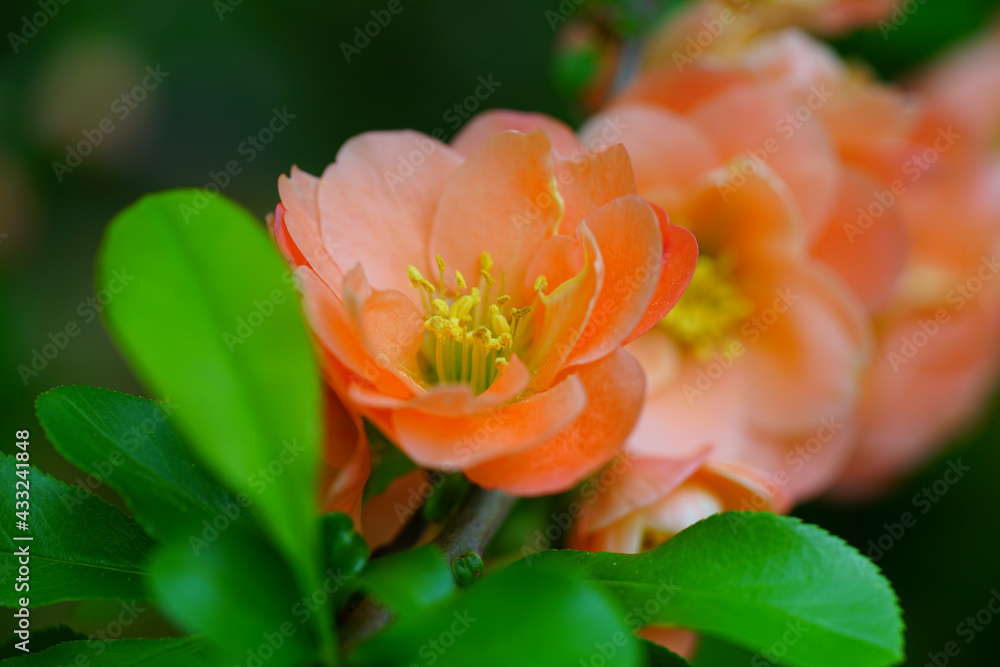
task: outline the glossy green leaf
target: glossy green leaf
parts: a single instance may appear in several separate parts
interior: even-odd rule
[[[152,587],[160,607],[181,627],[192,633],[204,634],[219,646],[235,656],[245,656],[263,651],[273,655],[267,662],[275,667],[297,665],[313,657],[314,650],[310,622],[317,610],[307,607],[288,564],[261,533],[233,526],[220,533],[211,543],[193,548],[184,541],[176,541],[158,551],[151,565],[153,576]]]
[[[321,415],[320,376],[290,274],[260,222],[221,196],[210,197],[197,190],[175,190],[145,197],[116,217],[108,228],[99,258],[98,287],[114,293],[104,312],[110,329],[135,368],[156,394],[179,405],[174,418],[196,454],[232,489],[249,495],[273,538],[294,567],[304,592],[319,586],[316,507]],[[330,643],[329,619],[319,619],[316,624]],[[199,199],[198,216],[190,215]]]
[[[455,582],[449,566],[440,550],[435,545],[427,545],[418,549],[400,552],[373,560],[364,571],[361,578],[364,586],[375,597],[402,615],[417,615],[424,608],[446,598],[456,591]]]
[[[42,651],[63,642],[82,640],[88,637],[66,625],[54,625],[31,630],[28,639],[28,643],[23,646],[33,653]],[[17,645],[23,643],[24,639],[13,633],[9,638],[0,645],[0,661],[7,659],[24,655],[25,651],[19,649]]]
[[[153,546],[152,542],[136,523],[118,508],[98,497],[54,479],[33,467],[27,467],[30,496],[29,531],[17,530],[15,487],[17,466],[14,457],[0,454],[0,479],[9,481],[8,491],[0,499],[0,568],[5,582],[13,581],[18,575],[18,551],[27,545],[30,553],[30,591],[17,591],[14,585],[0,586],[0,604],[13,607],[21,597],[29,598],[31,607],[69,600],[92,599],[145,599],[145,562]],[[22,536],[32,536],[30,541],[14,540]]]
[[[103,642],[93,639],[64,642],[38,652],[33,652],[4,662],[5,667],[43,667],[88,665],[104,667],[134,667],[138,665],[145,667],[217,667],[223,663],[211,658],[206,642],[201,638],[188,637],[173,639],[128,639]]]
[[[903,628],[898,605],[890,585],[873,564],[840,539],[796,519],[765,513],[730,512],[712,517],[689,528],[654,550],[635,555],[546,550],[518,563],[517,568],[577,569],[612,593],[626,609],[643,609],[649,620],[715,635],[757,652],[763,662],[808,667],[840,666],[879,667],[895,664],[902,659]]]
[[[361,572],[368,560],[369,548],[363,537],[355,531],[351,517],[337,511],[320,517],[323,551],[325,555],[325,576],[337,582],[336,589],[333,594],[335,608],[341,608],[351,593],[355,591],[358,585],[357,575]]]
[[[394,622],[353,654],[350,665],[390,667],[433,664],[437,667],[509,667],[513,665],[550,665],[554,666],[601,665],[608,667],[632,667],[642,664],[641,648],[637,639],[625,626],[622,612],[600,589],[557,573],[540,569],[504,570],[484,578],[473,585],[428,607],[400,614]]]
[[[229,520],[244,521],[248,517],[246,496],[238,500],[205,472],[186,449],[167,421],[178,407],[169,403],[164,408],[150,400],[95,387],[83,386],[63,386],[40,395],[35,403],[39,419],[49,438],[60,452],[75,465],[91,475],[87,480],[97,484],[107,483],[122,495],[137,521],[154,537],[163,540],[176,532],[175,526],[214,520],[221,514]]]

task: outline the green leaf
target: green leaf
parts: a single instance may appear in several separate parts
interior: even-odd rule
[[[209,659],[208,647],[203,639],[191,637],[172,639],[128,639],[103,642],[93,639],[65,642],[38,652],[33,652],[4,662],[5,667],[51,667],[55,665],[99,665],[103,667],[176,667],[181,664],[187,667],[216,667],[222,663]]]
[[[645,663],[646,667],[691,667],[690,663],[680,656],[666,648],[649,640],[641,639],[641,643],[645,656]]]
[[[178,190],[147,196],[117,216],[108,228],[99,257],[98,284],[113,295],[104,312],[112,332],[138,373],[159,396],[168,397],[179,405],[175,419],[194,450],[231,489],[248,494],[280,549],[292,563],[303,591],[312,591],[319,585],[316,507],[321,420],[320,376],[289,270],[257,220],[227,199],[195,190]],[[315,621],[332,656],[332,639],[329,618]],[[193,222],[194,202],[207,199]]]
[[[880,667],[902,660],[903,627],[895,594],[875,566],[843,541],[814,526],[802,524],[798,519],[765,513],[730,512],[712,517],[692,526],[654,550],[634,555],[564,551],[543,551],[519,563],[516,567],[542,566],[547,569],[577,569],[612,593],[626,609],[644,610],[644,621],[688,628],[715,635],[755,651],[765,661],[807,667],[839,666]]]
[[[165,409],[150,400],[95,387],[83,386],[63,386],[41,394],[35,403],[39,419],[49,438],[60,452],[75,465],[91,475],[96,484],[107,482],[122,495],[137,521],[154,537],[164,540],[194,519],[212,522],[220,514],[246,521],[249,503],[244,497],[240,503],[196,463],[167,421],[177,407],[167,403]]]
[[[624,625],[622,612],[599,589],[557,573],[540,570],[508,569],[481,579],[473,585],[428,607],[403,613],[389,626],[353,654],[350,664],[362,666],[390,666],[434,663],[438,667],[509,667],[513,665],[604,665],[608,667],[632,667],[641,664],[641,650],[635,637]]]
[[[335,512],[320,517],[323,551],[325,555],[326,577],[336,581],[336,589],[333,594],[335,609],[343,607],[347,599],[357,588],[356,576],[361,572],[368,560],[369,548],[363,537],[355,531],[350,517],[340,512]]]
[[[63,642],[87,639],[86,635],[79,632],[66,625],[55,625],[31,630],[26,647],[33,653],[42,651]],[[23,642],[22,638],[15,634],[12,635],[0,645],[0,661],[23,655],[25,652],[17,648],[17,644]]]
[[[193,547],[181,541],[176,541],[157,552],[151,566],[153,577],[152,587],[160,607],[179,625],[189,632],[203,634],[235,656],[245,656],[265,645],[271,647],[265,651],[275,654],[267,662],[275,667],[297,665],[313,657],[314,645],[311,640],[309,623],[320,606],[307,607],[287,563],[261,533],[231,526],[206,547]]]
[[[372,561],[364,571],[361,578],[364,587],[382,602],[402,615],[417,615],[424,608],[446,598],[455,592],[456,588],[451,570],[441,551],[435,545],[427,545],[418,549],[395,553]]]
[[[18,469],[14,457],[0,454],[0,479],[11,480],[9,490],[0,500],[0,568],[5,582],[14,580],[19,567],[17,552],[27,545],[30,553],[30,591],[16,591],[13,585],[0,587],[0,605],[16,606],[21,597],[29,598],[31,607],[69,600],[92,599],[145,599],[145,561],[154,545],[137,524],[121,510],[98,497],[54,479],[33,467],[20,469],[29,471],[30,511],[27,531],[16,530],[14,481],[21,481],[14,475]],[[32,536],[30,541],[14,540],[19,536]]]

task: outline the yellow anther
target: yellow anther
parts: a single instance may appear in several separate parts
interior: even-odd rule
[[[528,306],[520,309],[514,309],[511,313],[511,317],[514,319],[519,319],[529,314],[533,310],[532,306]]]
[[[413,287],[416,288],[420,286],[425,280],[419,270],[414,266],[410,265],[407,269],[407,275]]]
[[[451,308],[450,317],[459,321],[468,316],[475,303],[474,299],[468,295],[460,297],[453,303]]]
[[[438,316],[447,317],[450,315],[449,309],[449,305],[442,299],[438,298],[432,300],[432,305]]]
[[[500,309],[496,304],[489,307],[489,322],[492,329],[499,334],[510,333],[510,327],[506,318],[500,313]]]
[[[478,287],[472,287],[470,295],[473,300],[474,305],[478,305],[481,301],[481,294]]]
[[[496,284],[496,282],[487,269],[482,269],[481,274],[485,280],[488,288],[489,288]]]
[[[489,252],[483,252],[480,254],[479,261],[482,270],[487,271],[492,270],[494,264],[491,256]]]
[[[501,307],[505,305],[511,298],[510,296],[505,294],[497,298],[496,304]]]
[[[509,363],[507,359],[503,357],[497,357],[494,362],[499,372],[503,372],[507,367]]]
[[[498,340],[502,347],[508,348],[512,348],[513,344],[513,338],[511,333],[506,332],[499,335]]]
[[[436,261],[439,271],[439,285],[443,294],[444,291],[444,285],[445,263],[442,257],[438,253],[435,256]]]
[[[533,289],[537,292],[542,291],[546,289],[548,285],[547,276],[541,275],[536,278]]]
[[[456,280],[456,284],[459,292],[463,291],[467,288],[467,284],[463,276],[460,271],[456,270],[455,274]]]

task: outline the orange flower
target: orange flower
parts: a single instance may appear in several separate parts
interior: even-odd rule
[[[275,239],[297,271],[310,324],[321,347],[327,379],[351,408],[370,420],[422,467],[464,471],[473,482],[525,496],[565,490],[613,458],[639,415],[644,387],[643,371],[622,346],[664,317],[688,282],[697,255],[693,240],[637,195],[628,156],[620,145],[571,159],[582,146],[566,126],[535,116],[512,117],[512,123],[544,127],[546,131],[500,131],[511,125],[495,114],[472,123],[450,147],[415,132],[369,133],[348,141],[320,179],[295,169],[279,181],[281,200],[273,226]]]
[[[915,140],[913,163],[920,166],[897,205],[911,245],[900,287],[891,302],[877,314],[878,352],[866,382],[860,420],[861,430],[857,449],[838,487],[842,495],[869,495],[916,468],[980,411],[1000,372],[1000,278],[1000,164],[996,150],[1000,113],[1000,41],[995,34],[958,50],[918,82],[927,113]]]
[[[847,71],[831,52],[795,30],[749,40],[742,51],[708,55],[679,71],[673,62],[653,63],[600,115],[583,127],[583,138],[613,118],[626,128],[621,137],[631,156],[640,194],[669,212],[675,224],[691,229],[702,252],[692,283],[678,305],[660,325],[629,346],[647,372],[647,405],[627,448],[636,457],[686,459],[710,445],[712,463],[750,467],[780,486],[780,492],[797,502],[826,491],[845,463],[853,443],[855,412],[872,345],[868,310],[889,302],[905,258],[904,237],[892,214],[852,243],[845,237],[844,224],[855,221],[858,200],[867,203],[907,144],[883,130],[907,116],[898,98]],[[846,117],[867,110],[866,123],[847,124]]]

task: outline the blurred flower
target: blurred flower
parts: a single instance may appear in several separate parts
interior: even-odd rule
[[[911,247],[900,286],[891,303],[877,314],[878,354],[866,382],[857,450],[837,489],[841,495],[868,496],[920,465],[978,413],[994,387],[1000,370],[1000,279],[1000,166],[996,141],[1000,118],[1000,45],[995,34],[960,49],[937,65],[917,83],[925,108],[923,124],[914,137],[914,163],[922,167],[908,178],[909,190],[898,199],[899,213],[909,237]]]
[[[669,212],[674,223],[689,228],[698,239],[701,255],[690,289],[662,323],[628,347],[647,371],[647,406],[627,446],[632,456],[683,459],[711,445],[710,462],[748,467],[780,482],[781,491],[796,503],[826,491],[849,457],[854,428],[848,417],[855,412],[872,345],[870,321],[865,310],[887,303],[898,279],[905,251],[904,236],[892,217],[849,243],[843,225],[855,221],[857,202],[869,198],[907,144],[896,139],[895,123],[909,124],[905,104],[860,75],[846,70],[833,54],[802,33],[787,31],[747,41],[742,53],[709,54],[679,71],[672,62],[654,63],[581,132],[584,139],[611,116],[627,127],[620,138],[630,153],[640,194]],[[845,118],[865,109],[867,122],[850,124]]]
[[[349,407],[373,422],[421,467],[464,471],[473,482],[523,496],[563,491],[608,462],[617,452],[641,410],[644,382],[639,364],[621,346],[646,331],[668,312],[689,280],[697,253],[692,239],[637,196],[627,155],[621,145],[585,154],[569,128],[539,116],[489,114],[471,123],[450,147],[415,132],[369,133],[349,141],[319,179],[295,169],[279,181],[281,200],[273,225],[275,239],[298,273],[308,319],[322,348],[324,368],[330,384]],[[527,125],[545,128],[527,133],[500,130]]]

